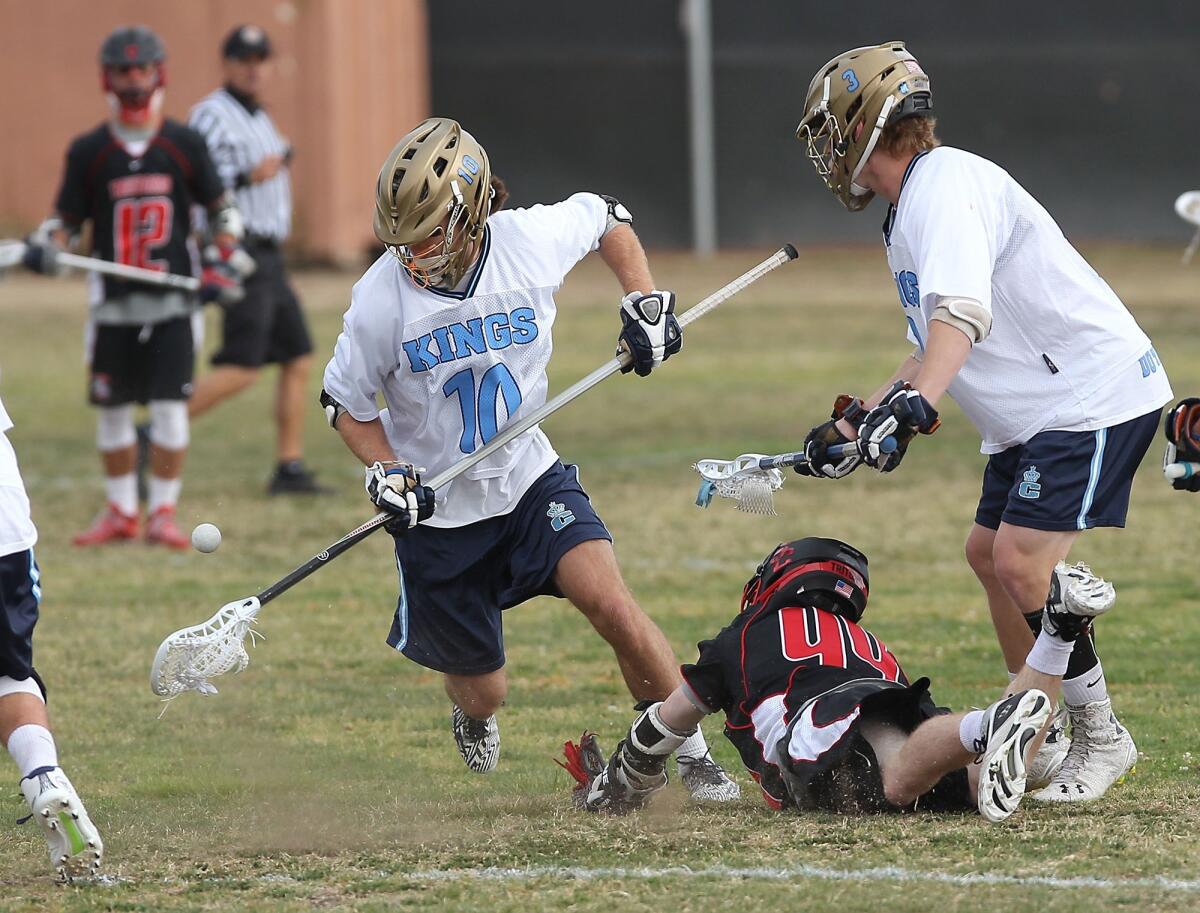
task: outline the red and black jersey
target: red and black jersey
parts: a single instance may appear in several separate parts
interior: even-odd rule
[[[693,695],[714,711],[723,711],[726,716],[725,734],[737,748],[748,770],[759,782],[769,803],[777,807],[789,801],[780,774],[779,742],[788,734],[788,726],[808,701],[848,683],[863,681],[909,684],[893,653],[875,636],[857,624],[825,610],[799,606],[776,608],[766,596],[745,604],[740,614],[714,638],[699,643],[699,660],[681,667],[683,676]]]
[[[187,242],[191,227],[190,207],[195,203],[210,209],[225,189],[211,160],[204,139],[192,129],[167,118],[140,156],[134,156],[106,123],[74,140],[68,150],[63,180],[55,206],[65,224],[75,228],[90,220],[93,226],[93,255],[110,261],[143,268],[187,275],[194,273]],[[120,298],[132,288],[150,288],[113,277],[104,277],[106,298]]]

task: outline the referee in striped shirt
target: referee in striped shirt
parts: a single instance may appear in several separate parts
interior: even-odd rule
[[[225,84],[197,103],[190,113],[189,125],[204,137],[222,180],[235,194],[246,225],[245,248],[258,267],[245,283],[245,298],[223,311],[223,343],[212,359],[213,369],[197,381],[188,410],[193,418],[253,384],[264,364],[276,363],[280,366],[275,414],[277,429],[277,466],[268,486],[269,494],[315,494],[324,492],[304,465],[302,427],[308,404],[307,386],[312,360],[312,343],[299,301],[287,279],[281,249],[290,232],[292,205],[288,166],[292,151],[258,100],[270,72],[271,44],[265,32],[254,25],[236,27],[225,40],[222,50]]]

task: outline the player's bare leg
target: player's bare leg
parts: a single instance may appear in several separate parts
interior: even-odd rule
[[[660,629],[639,606],[623,579],[610,542],[603,540],[590,540],[574,547],[561,558],[555,570],[555,582],[566,598],[579,609],[614,651],[625,682],[632,696],[638,701],[667,699],[680,682],[678,665],[672,649]],[[677,758],[681,778],[694,797],[717,801],[729,801],[740,796],[740,789],[711,758],[703,733],[698,729],[678,747]]]
[[[277,458],[280,463],[300,460],[303,456],[303,431],[304,419],[308,409],[307,386],[312,364],[312,355],[304,355],[280,365],[276,400],[277,446]]]
[[[992,620],[1010,677],[1022,669],[1036,635],[1029,620],[1044,606],[1046,585],[1057,558],[1050,563],[1041,582],[1035,585],[1031,582],[1045,560],[1024,563],[1019,559],[1022,549],[1016,549],[1016,558],[1009,554],[1005,560],[1019,568],[1003,582],[997,572],[995,555],[998,532],[975,523],[968,537],[965,550],[968,561],[985,591]],[[1031,761],[1029,777],[1033,788],[1044,786],[1056,775],[1066,759],[1070,743],[1066,734],[1067,718],[1065,710],[1059,710],[1044,743],[1039,740],[1040,753]],[[1022,600],[1030,600],[1028,609],[1023,608],[1024,602],[1018,603],[1005,585],[1021,574],[1027,575],[1020,587],[1034,593],[1042,591],[1038,596],[1022,595]],[[1011,532],[1024,529],[1001,523],[1001,528]],[[1015,681],[1010,687],[1009,694],[1017,689]],[[1072,542],[1077,533],[1066,533]],[[1058,551],[1061,544],[1057,542],[1053,551]],[[1058,693],[1059,687],[1056,683],[1054,694]],[[1050,533],[1051,538],[1062,534]],[[1021,687],[1039,687],[1034,684]],[[1035,624],[1040,628],[1040,619]],[[1036,533],[1041,531],[1023,530]]]
[[[218,404],[253,385],[259,374],[259,369],[233,365],[218,365],[197,380],[188,404],[189,417],[195,418],[205,413]]]
[[[1050,722],[1051,702],[1041,691],[1029,690],[1006,696],[982,711],[937,716],[925,721],[909,735],[893,723],[881,720],[864,720],[862,731],[878,759],[885,797],[897,807],[907,807],[935,786],[942,777],[968,765],[969,782],[976,795],[980,812],[990,821],[1000,821],[1015,812],[1028,784],[1026,764],[1036,749],[1036,740]]]
[[[478,773],[491,773],[497,765],[500,751],[500,737],[495,713],[503,703],[507,690],[507,674],[503,668],[480,675],[444,675],[444,687],[453,704],[452,715],[452,728],[460,755],[469,768]]]

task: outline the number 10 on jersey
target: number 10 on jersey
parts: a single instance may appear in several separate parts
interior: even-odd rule
[[[463,426],[459,446],[462,453],[469,454],[475,451],[478,442],[485,446],[497,434],[502,421],[499,412],[502,400],[505,413],[503,421],[507,421],[518,409],[522,401],[522,394],[514,377],[502,362],[487,368],[476,385],[474,369],[467,368],[456,373],[443,385],[442,390],[447,399],[457,395]]]

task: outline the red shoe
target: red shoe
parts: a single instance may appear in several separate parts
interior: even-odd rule
[[[190,541],[177,526],[175,518],[175,507],[168,505],[162,505],[147,519],[146,530],[146,541],[150,544],[161,544],[170,548],[182,550],[189,547]]]
[[[137,538],[139,531],[139,521],[137,516],[126,515],[110,502],[86,531],[75,536],[72,541],[75,546],[92,546],[115,542],[131,540]]]

